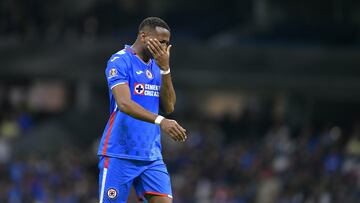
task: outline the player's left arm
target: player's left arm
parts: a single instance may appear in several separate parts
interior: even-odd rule
[[[176,96],[171,77],[169,61],[170,55],[170,50],[172,45],[170,45],[166,47],[162,46],[160,42],[156,39],[150,39],[148,44],[148,48],[149,50],[152,54],[163,73],[162,74],[162,82],[160,92],[160,107],[163,112],[167,114],[169,114],[173,112],[176,101]]]
[[[172,83],[171,74],[169,73],[165,75],[162,75],[162,82],[160,92],[160,105],[161,109],[164,113],[168,114],[173,113],[176,100],[176,96],[174,88]]]

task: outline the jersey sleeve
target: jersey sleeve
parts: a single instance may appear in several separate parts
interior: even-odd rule
[[[105,72],[107,79],[108,87],[111,89],[120,84],[128,83],[129,78],[128,77],[128,68],[126,63],[124,59],[116,56],[110,59],[107,65],[106,71]]]

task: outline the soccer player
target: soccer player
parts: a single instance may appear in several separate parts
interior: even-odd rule
[[[109,88],[110,104],[110,117],[103,133],[98,153],[100,159],[99,164],[100,173],[99,177],[100,203],[126,203],[132,185],[140,200],[147,201],[151,203],[172,203],[172,196],[170,178],[161,154],[160,129],[176,141],[184,142],[186,138],[186,130],[178,124],[175,120],[171,120],[159,115],[159,107],[166,114],[173,112],[176,98],[171,78],[169,60],[171,47],[170,42],[170,28],[162,19],[155,17],[150,17],[143,20],[139,27],[137,38],[132,46],[125,45],[125,48],[110,57],[105,71]]]

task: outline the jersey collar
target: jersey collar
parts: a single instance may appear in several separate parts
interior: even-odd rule
[[[125,45],[125,49],[129,52],[134,55],[136,55],[136,52],[132,49],[130,45]]]
[[[137,56],[135,57],[139,59],[137,60],[140,60],[143,64],[147,66],[151,66],[151,65],[153,61],[150,57],[150,61],[147,63],[142,60],[131,47],[132,46],[126,45],[125,46],[125,50],[131,53],[131,54]]]

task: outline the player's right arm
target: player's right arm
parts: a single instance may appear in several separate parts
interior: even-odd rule
[[[109,61],[106,73],[108,84],[111,89],[117,105],[120,111],[134,118],[151,123],[155,123],[156,117],[157,119],[159,115],[153,113],[147,110],[137,103],[131,99],[130,89],[128,85],[128,81],[127,66],[125,61],[122,57],[115,56]],[[174,140],[179,141],[185,141],[186,137],[186,130],[183,128],[174,120],[164,118],[161,120],[160,125],[161,129],[167,134],[171,136]]]

